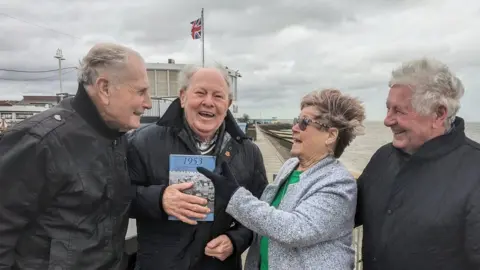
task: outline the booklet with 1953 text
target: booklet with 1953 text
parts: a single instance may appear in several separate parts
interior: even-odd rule
[[[213,209],[214,211],[215,190],[212,181],[197,171],[197,167],[203,167],[211,171],[214,171],[216,158],[214,156],[200,155],[184,155],[172,154],[169,158],[169,184],[175,184],[189,182],[195,182],[192,188],[184,191],[184,193],[205,198],[208,201],[207,206],[211,211],[206,217],[205,219],[200,219],[192,218],[198,221],[214,221],[214,216]],[[179,220],[175,217],[169,216],[169,220]]]

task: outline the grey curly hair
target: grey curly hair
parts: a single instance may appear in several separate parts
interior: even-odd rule
[[[80,62],[78,70],[78,82],[86,85],[90,85],[94,84],[100,73],[105,71],[112,72],[120,72],[125,69],[128,62],[128,58],[133,55],[138,57],[143,60],[139,53],[127,47],[118,44],[108,43],[100,43],[93,46],[84,58]]]
[[[413,109],[423,115],[428,115],[436,112],[439,106],[446,106],[448,115],[445,123],[445,127],[449,127],[454,120],[460,108],[460,100],[464,94],[464,87],[460,79],[456,77],[444,63],[433,59],[423,58],[405,62],[399,67],[393,70],[389,83],[389,87],[396,85],[405,85],[410,87],[413,93],[412,102]]]
[[[312,106],[315,108],[318,114],[316,120],[328,127],[332,127],[338,129],[338,135],[336,143],[334,146],[333,154],[337,159],[341,156],[348,145],[359,135],[364,135],[364,129],[363,122],[366,117],[364,108],[359,99],[343,94],[339,89],[325,89],[320,91],[321,90],[314,91],[304,96],[301,102],[301,109]]]

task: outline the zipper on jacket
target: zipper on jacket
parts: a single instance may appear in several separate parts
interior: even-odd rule
[[[115,202],[115,198],[116,194],[114,193],[115,185],[112,181],[107,184],[107,189],[111,189],[110,192],[112,192],[112,198],[108,199],[107,206],[109,219],[106,225],[107,227],[105,233],[105,238],[106,236],[105,243],[110,244],[113,239],[113,231],[115,231],[115,224],[116,222],[114,214],[115,208],[116,207]],[[114,176],[114,180],[118,175],[116,171],[118,169],[116,157],[116,148],[118,144],[117,138],[111,142],[111,148],[110,159],[111,163],[110,167],[113,168]]]

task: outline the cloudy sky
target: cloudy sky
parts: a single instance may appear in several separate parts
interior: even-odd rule
[[[392,68],[408,59],[426,56],[436,58],[448,64],[463,81],[466,88],[460,115],[471,121],[480,121],[479,110],[475,106],[480,99],[480,1],[476,0],[411,0],[329,0],[284,0],[242,1],[206,0],[193,1],[141,0],[130,1],[120,0],[55,0],[33,1],[0,0],[0,69],[36,71],[58,69],[58,63],[53,56],[60,47],[66,60],[61,63],[65,67],[75,67],[80,59],[95,42],[116,41],[132,47],[141,53],[148,62],[166,62],[168,58],[174,58],[177,63],[201,63],[201,42],[190,38],[190,22],[198,18],[202,7],[205,8],[205,55],[207,64],[217,62],[239,70],[243,77],[239,81],[239,110],[253,117],[268,117],[291,118],[298,115],[300,97],[313,90],[328,87],[335,87],[362,99],[366,106],[368,120],[381,120],[385,113],[385,99],[388,92],[387,81]],[[59,91],[58,72],[28,73],[0,71],[0,98],[12,99],[27,93],[53,94]],[[64,89],[71,93],[76,93],[75,69],[65,69],[64,74]]]

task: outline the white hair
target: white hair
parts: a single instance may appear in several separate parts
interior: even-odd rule
[[[139,53],[127,47],[121,45],[110,43],[102,43],[94,46],[80,62],[80,65],[78,71],[78,82],[86,85],[90,85],[94,84],[100,72],[109,71],[120,71],[126,68],[129,56],[135,55],[136,56],[143,60]]]
[[[195,65],[186,65],[180,73],[178,77],[179,87],[180,85],[180,90],[187,90],[191,82],[191,79],[197,71],[201,70],[204,67]],[[220,65],[216,65],[212,66],[209,66],[204,68],[212,68],[216,70],[221,74],[227,85],[227,90],[229,99],[232,99],[231,84],[229,75],[228,71],[224,66]]]
[[[399,67],[392,71],[391,78],[389,82],[389,87],[396,85],[402,85],[409,86],[412,90],[413,94],[412,101],[412,106],[414,110],[423,115],[428,115],[433,113],[437,110],[439,106],[445,106],[448,113],[445,126],[449,127],[455,119],[456,115],[460,108],[460,100],[464,94],[464,87],[460,79],[456,77],[444,63],[433,59],[423,58],[405,62]]]

